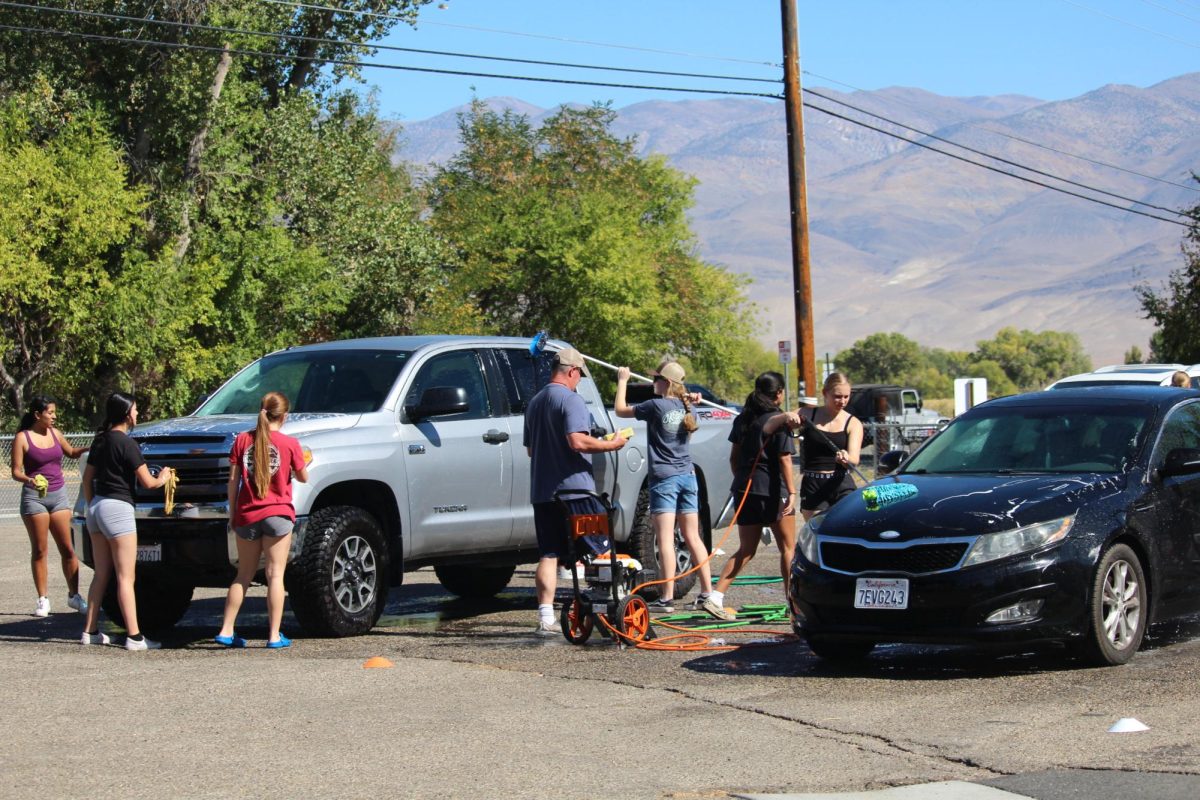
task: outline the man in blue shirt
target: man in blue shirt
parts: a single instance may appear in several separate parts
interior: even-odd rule
[[[557,586],[559,559],[567,555],[567,519],[554,497],[555,491],[572,489],[595,491],[591,454],[619,450],[627,440],[618,434],[610,441],[591,436],[591,415],[576,389],[583,376],[584,358],[576,349],[566,348],[557,353],[552,369],[550,381],[530,401],[525,411],[523,440],[531,459],[531,496],[540,558],[535,573],[539,620],[537,632],[544,635],[559,633],[562,629],[554,617],[553,602]],[[604,510],[592,498],[585,498],[570,502],[576,513],[600,513]]]

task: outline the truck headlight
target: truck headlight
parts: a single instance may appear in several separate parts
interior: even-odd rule
[[[962,566],[969,566],[1003,558],[1035,550],[1064,539],[1072,528],[1075,514],[1069,516],[1027,526],[1008,531],[984,534],[978,537],[968,552]]]
[[[797,537],[797,549],[808,561],[814,564],[820,565],[817,533],[823,519],[823,515],[816,515],[803,525]]]

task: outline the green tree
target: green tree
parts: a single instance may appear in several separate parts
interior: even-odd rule
[[[919,344],[898,333],[874,333],[856,342],[849,348],[838,353],[835,362],[839,370],[847,374],[853,383],[893,383],[922,368],[926,364]]]
[[[1091,360],[1084,351],[1077,334],[1053,331],[1036,332],[1006,327],[998,331],[993,339],[978,342],[973,362],[975,366],[987,360],[999,364],[1012,383],[1021,390],[1039,389],[1064,376],[1092,370]]]
[[[542,328],[612,362],[650,365],[665,352],[688,360],[696,378],[720,387],[738,380],[736,359],[752,328],[742,279],[696,257],[696,244],[686,219],[694,182],[666,165],[661,157],[638,158],[632,140],[618,138],[610,131],[615,115],[609,108],[563,109],[535,129],[523,115],[493,112],[478,102],[459,119],[463,151],[436,173],[431,185],[432,225],[451,253],[452,267],[444,297],[457,299],[457,306],[446,304],[461,320],[486,333],[527,334]]]
[[[1137,364],[1144,363],[1145,359],[1139,346],[1135,345],[1132,345],[1129,350],[1124,353],[1123,360],[1123,364]]]
[[[1150,361],[1165,363],[1200,363],[1200,327],[1195,323],[1200,317],[1200,203],[1185,212],[1190,221],[1181,246],[1184,262],[1184,266],[1171,272],[1164,286],[1159,290],[1143,282],[1134,287],[1145,317],[1153,322],[1156,328],[1150,340]],[[1199,183],[1200,176],[1194,176]]]
[[[0,214],[0,388],[11,412],[21,412],[33,391],[69,385],[82,379],[81,365],[95,360],[103,331],[103,318],[95,311],[107,307],[116,294],[114,281],[121,273],[120,246],[134,237],[145,205],[145,192],[127,185],[127,175],[117,143],[105,131],[103,117],[73,97],[57,98],[43,81],[32,90],[0,99]]]

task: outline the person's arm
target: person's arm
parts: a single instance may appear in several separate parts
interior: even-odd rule
[[[782,513],[785,515],[794,514],[797,506],[797,498],[798,492],[795,483],[795,477],[792,462],[792,456],[790,452],[781,452],[779,456],[779,467],[786,495]]]
[[[308,475],[307,466],[305,462],[302,449],[298,445],[295,447],[294,462],[292,472],[293,479],[302,483],[307,483],[308,479]]]
[[[729,461],[731,472],[736,475],[739,461],[740,459],[740,444],[736,442],[731,443]]]
[[[77,448],[73,447],[61,432],[56,428],[52,429],[54,435],[58,441],[65,455],[70,458],[77,459],[90,450],[90,446],[85,446]]]
[[[14,480],[28,486],[33,487],[33,479],[25,474],[23,464],[27,446],[25,438],[18,432],[13,441],[11,456],[11,475]]]
[[[596,438],[585,432],[578,432],[568,433],[566,437],[568,445],[573,451],[586,454],[615,451],[621,449],[628,441],[617,431],[611,440]]]
[[[782,412],[771,417],[764,423],[763,430],[764,436],[769,436],[773,434],[785,425],[789,428],[798,428],[803,424],[797,412]]]
[[[155,489],[162,488],[174,473],[171,467],[163,467],[157,477],[151,475],[147,466],[143,463],[136,470],[135,475],[140,485],[146,489]]]
[[[861,446],[863,437],[863,427],[858,419],[852,417],[847,428],[848,440],[847,449],[840,451],[837,455],[837,463],[843,467],[856,466],[860,463]]]
[[[235,463],[231,464],[229,479],[227,482],[227,498],[229,513],[229,518],[230,526],[233,526],[233,519],[240,476],[240,467]]]
[[[614,412],[617,417],[626,418],[632,418],[636,415],[633,407],[629,406],[627,402],[627,384],[631,373],[629,368],[623,366],[618,368],[616,389],[614,401]]]

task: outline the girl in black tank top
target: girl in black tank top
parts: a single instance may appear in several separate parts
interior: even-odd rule
[[[806,436],[803,443],[803,476],[801,486],[800,510],[806,522],[819,510],[830,507],[840,499],[855,490],[856,486],[848,471],[849,466],[858,464],[863,434],[862,424],[852,415],[848,415],[840,431],[823,430],[836,449],[831,449],[826,442],[820,441],[814,436]],[[843,374],[834,372],[826,379],[823,389],[824,407],[812,410],[811,418],[815,427],[821,418],[834,422],[844,410],[850,398],[850,383]]]

